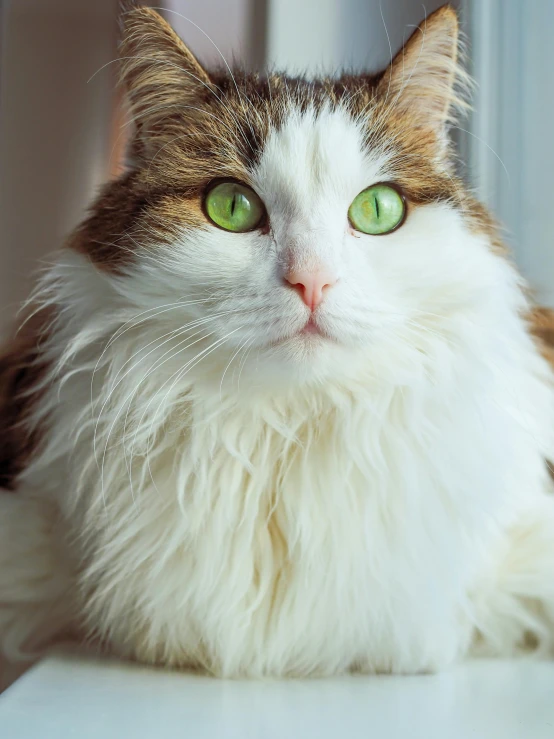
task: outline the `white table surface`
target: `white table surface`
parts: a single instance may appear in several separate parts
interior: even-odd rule
[[[196,739],[290,739],[366,737],[373,739],[535,739],[554,739],[554,662],[471,662],[437,676],[399,677],[357,677],[304,681],[221,681],[209,678],[69,655],[49,658],[29,672],[0,697],[0,738],[7,739],[163,739],[189,737]]]

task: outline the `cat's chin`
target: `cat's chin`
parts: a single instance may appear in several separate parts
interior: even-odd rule
[[[209,368],[203,367],[201,375],[195,376],[194,381],[211,393],[215,389],[218,395],[222,392],[229,396],[252,397],[265,396],[268,391],[272,393],[283,391],[288,393],[300,387],[313,386],[321,387],[322,383],[343,383],[347,378],[356,375],[367,361],[367,353],[362,352],[360,347],[343,342],[332,334],[309,323],[297,331],[254,344],[246,353],[234,362],[238,351],[233,347]]]
[[[322,349],[328,344],[337,344],[336,340],[317,331],[312,329],[307,329],[293,335],[279,338],[266,344],[266,349],[273,349],[277,350],[281,349],[286,352],[316,352]]]
[[[267,344],[261,348],[245,362],[243,369],[243,387],[248,387],[250,392],[258,388],[263,392],[269,388],[275,391],[279,388],[290,390],[296,387],[304,386],[344,380],[346,374],[350,375],[359,364],[360,357],[358,353],[335,338],[310,330],[298,333]]]

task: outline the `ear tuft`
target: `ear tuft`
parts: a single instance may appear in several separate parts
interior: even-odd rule
[[[194,110],[207,87],[211,90],[211,82],[207,73],[166,21],[153,9],[142,6],[134,0],[122,0],[120,58],[120,79],[127,93],[131,113],[145,152],[149,150],[149,143],[153,140],[158,149],[160,138],[175,134],[175,125],[181,125],[186,118],[194,117]]]
[[[444,135],[449,124],[456,122],[458,114],[468,108],[468,93],[471,85],[469,77],[459,62],[460,49],[458,17],[453,8],[447,5],[440,8],[422,22],[385,71],[379,84],[378,93],[386,103],[410,115],[415,126],[435,129],[439,135]]]

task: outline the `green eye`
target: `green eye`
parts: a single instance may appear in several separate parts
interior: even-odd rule
[[[265,208],[259,196],[250,188],[237,182],[228,181],[215,185],[207,194],[204,202],[206,214],[213,223],[225,230],[235,232],[244,232],[253,230],[259,225],[265,214]]]
[[[367,234],[380,235],[392,232],[402,224],[405,218],[406,208],[404,200],[396,188],[385,184],[376,184],[358,194],[349,208],[348,215],[351,225],[357,230]]]

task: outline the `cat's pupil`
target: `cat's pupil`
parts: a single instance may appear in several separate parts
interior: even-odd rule
[[[379,208],[378,199],[375,195],[374,200],[374,205],[377,218],[378,220],[379,218]]]
[[[234,214],[236,206],[236,201],[237,197],[236,193],[235,193],[232,198],[231,205],[231,216],[234,216]]]

